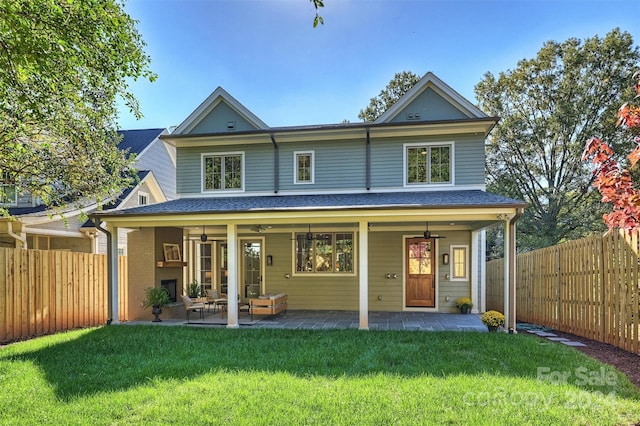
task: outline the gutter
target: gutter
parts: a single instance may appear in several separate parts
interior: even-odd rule
[[[12,223],[11,221],[7,221],[7,234],[16,240],[20,242],[22,246],[21,248],[28,249],[26,237],[27,236],[15,234],[13,231],[12,227]]]
[[[108,315],[110,316],[107,320],[106,325],[110,325],[113,319],[112,316],[113,311],[112,306],[113,303],[112,298],[113,293],[112,288],[113,283],[115,278],[112,272],[113,260],[111,251],[112,239],[112,234],[107,229],[103,228],[100,224],[100,220],[94,216],[90,216],[90,218],[93,222],[96,228],[106,234],[107,240],[107,288],[108,292],[107,297],[107,303]]]
[[[274,147],[274,193],[278,194],[279,188],[279,147],[275,139],[274,133],[269,134]]]

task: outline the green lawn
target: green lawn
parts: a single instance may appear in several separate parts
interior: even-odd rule
[[[0,425],[50,424],[117,424],[236,424],[240,425],[427,424],[632,424],[640,421],[640,391],[616,370],[591,359],[576,350],[529,336],[492,333],[331,330],[327,331],[139,326],[116,325],[65,333],[13,344],[0,349]]]

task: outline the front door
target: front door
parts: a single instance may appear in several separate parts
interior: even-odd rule
[[[406,261],[406,307],[435,307],[435,279],[434,272],[435,268],[434,261],[434,240],[422,238],[408,238],[405,245]]]

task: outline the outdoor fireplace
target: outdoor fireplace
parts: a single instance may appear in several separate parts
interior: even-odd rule
[[[176,302],[177,300],[176,288],[177,286],[177,279],[169,279],[165,280],[161,280],[161,287],[165,289],[168,292],[170,301],[172,302]]]

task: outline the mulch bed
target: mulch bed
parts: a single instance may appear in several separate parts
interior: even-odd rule
[[[609,344],[603,343],[560,331],[554,330],[548,330],[560,337],[568,338],[567,339],[585,344],[587,346],[574,348],[591,357],[604,363],[612,365],[629,377],[630,381],[640,388],[640,355],[635,354],[616,347]]]

